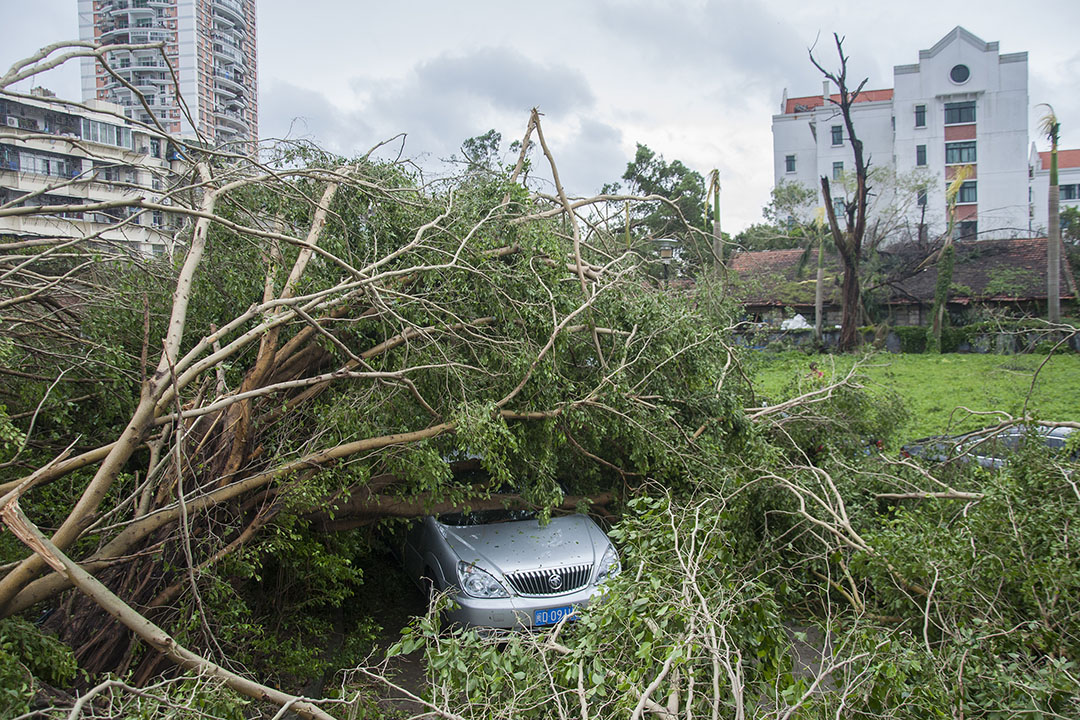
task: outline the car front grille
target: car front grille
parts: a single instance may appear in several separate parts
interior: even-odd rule
[[[526,596],[548,596],[565,594],[579,590],[588,584],[592,569],[591,563],[548,569],[523,571],[507,575],[506,578],[517,593]]]

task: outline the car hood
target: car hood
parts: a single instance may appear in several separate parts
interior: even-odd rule
[[[531,520],[462,527],[439,525],[440,530],[451,547],[462,561],[476,564],[484,569],[494,569],[504,574],[527,570],[542,569],[597,562],[610,542],[591,518],[581,515],[554,518],[544,527],[536,520]]]

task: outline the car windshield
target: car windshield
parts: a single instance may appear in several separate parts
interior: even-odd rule
[[[445,525],[462,527],[500,523],[535,519],[537,515],[535,510],[514,509],[494,509],[480,510],[469,512],[443,513],[437,517],[439,522]]]

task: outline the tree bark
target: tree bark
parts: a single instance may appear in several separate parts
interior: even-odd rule
[[[1060,305],[1060,279],[1061,257],[1059,198],[1059,187],[1056,181],[1050,184],[1048,206],[1049,213],[1047,247],[1047,290],[1048,322],[1057,324],[1061,322]]]

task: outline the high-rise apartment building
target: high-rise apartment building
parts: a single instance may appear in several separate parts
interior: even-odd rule
[[[106,45],[163,44],[162,49],[119,49],[106,53],[107,68],[100,62],[84,58],[82,68],[83,100],[97,99],[122,105],[130,119],[149,124],[156,120],[169,134],[196,135],[212,146],[258,139],[256,48],[256,0],[79,0],[80,38]]]
[[[1012,237],[1029,233],[1029,196],[1028,69],[1027,52],[1000,54],[997,42],[985,42],[959,26],[929,49],[919,51],[919,63],[894,66],[894,88],[861,92],[853,109],[853,123],[873,166],[889,168],[902,175],[918,174],[929,181],[929,190],[920,194],[907,213],[912,225],[923,219],[931,235],[946,231],[946,188],[963,166],[970,174],[957,193],[955,234],[962,237]],[[842,179],[844,172],[852,170],[854,161],[847,133],[837,107],[830,102],[827,84],[822,95],[788,98],[785,90],[781,114],[773,116],[775,182],[796,181],[820,191],[820,176]],[[879,193],[888,193],[888,188],[877,187]]]
[[[172,204],[167,194],[184,164],[172,149],[168,137],[121,117],[121,107],[93,99],[81,106],[65,103],[43,88],[33,88],[30,97],[0,93],[0,204],[9,207],[58,206],[60,211],[8,215],[0,219],[0,239],[82,239],[149,254],[171,253],[176,232],[182,225],[182,218],[161,208],[145,209],[126,204],[140,198],[161,206]]]

